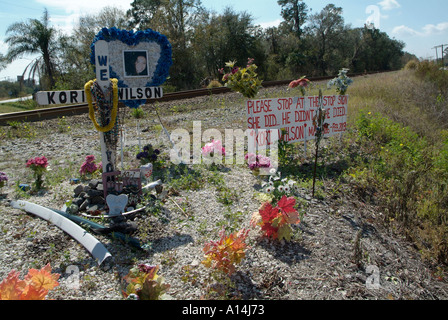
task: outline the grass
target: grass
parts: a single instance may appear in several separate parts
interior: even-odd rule
[[[25,111],[34,109],[37,107],[37,103],[35,101],[31,100],[23,100],[25,101],[12,102],[4,103],[0,103],[0,113],[8,113]]]
[[[405,70],[390,74],[358,80],[350,89],[349,118],[351,131],[346,138],[346,154],[357,155],[347,160],[351,163],[344,175],[361,197],[369,201],[376,194],[384,211],[386,220],[399,226],[406,236],[415,243],[425,257],[435,260],[440,263],[448,263],[448,138],[447,121],[448,105],[441,89],[445,84],[445,76],[419,73],[415,70]],[[425,67],[427,73],[444,72],[437,69]]]

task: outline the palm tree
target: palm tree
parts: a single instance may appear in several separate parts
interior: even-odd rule
[[[30,63],[26,68],[23,74],[29,69],[29,75],[34,78],[36,71],[41,79],[41,71],[48,81],[46,87],[51,88],[55,85],[55,73],[54,56],[57,46],[57,32],[55,28],[49,26],[49,15],[47,10],[45,9],[41,20],[35,19],[30,19],[26,22],[17,22],[9,26],[6,32],[8,36],[5,41],[9,46],[7,57],[10,62],[23,56],[29,54],[38,54],[39,56]]]
[[[1,71],[6,67],[7,63],[6,57],[2,54],[0,52],[0,71]]]

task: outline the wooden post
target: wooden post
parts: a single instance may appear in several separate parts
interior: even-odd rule
[[[109,87],[110,85],[109,61],[110,63],[109,54],[108,44],[105,40],[100,40],[95,43],[95,57],[96,75],[97,81],[104,94]],[[105,133],[100,132],[100,138],[102,158],[103,172],[109,173],[110,172],[114,172],[116,169],[116,154],[113,150],[109,150],[106,144],[105,138]],[[112,104],[110,107],[112,110]]]
[[[320,88],[319,93],[319,106],[318,111],[316,115],[316,124],[320,131],[316,137],[316,143],[315,160],[313,174],[313,183],[312,196],[314,199],[315,191],[315,184],[317,167],[318,157],[319,146],[323,133],[324,135],[324,130],[323,126],[325,121],[325,115],[322,120],[322,114],[323,110],[322,109],[323,105],[322,96],[322,91]]]
[[[316,143],[315,160],[314,168],[313,173],[313,183],[312,196],[314,199],[315,191],[315,185],[316,175],[317,167],[318,157],[319,145],[320,144]]]

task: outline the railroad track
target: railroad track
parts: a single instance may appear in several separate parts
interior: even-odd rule
[[[88,105],[85,103],[81,104],[69,105],[31,110],[27,111],[8,113],[0,114],[0,125],[8,125],[9,122],[29,122],[45,120],[57,118],[64,116],[66,117],[76,115],[88,113]],[[217,88],[210,88],[191,90],[169,93],[167,93],[161,98],[151,100],[151,102],[176,100],[192,98],[214,94],[224,94],[232,91],[228,88],[224,87],[219,87]],[[271,87],[289,84],[292,80],[282,80],[278,81],[263,81],[263,87]],[[325,77],[320,77],[308,78],[313,82],[329,80],[334,78],[334,76],[327,76]],[[379,72],[370,72],[372,73],[352,74],[348,76],[353,77],[362,76],[368,74],[381,73]]]

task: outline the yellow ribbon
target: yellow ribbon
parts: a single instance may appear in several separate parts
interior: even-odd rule
[[[108,132],[112,130],[115,125],[118,112],[118,79],[112,78],[109,80],[112,82],[113,94],[113,105],[111,115],[111,119],[108,125],[103,127],[98,124],[95,117],[94,109],[92,99],[91,88],[93,84],[96,80],[91,80],[85,84],[84,88],[87,102],[89,107],[89,117],[92,121],[96,129],[101,132]]]

